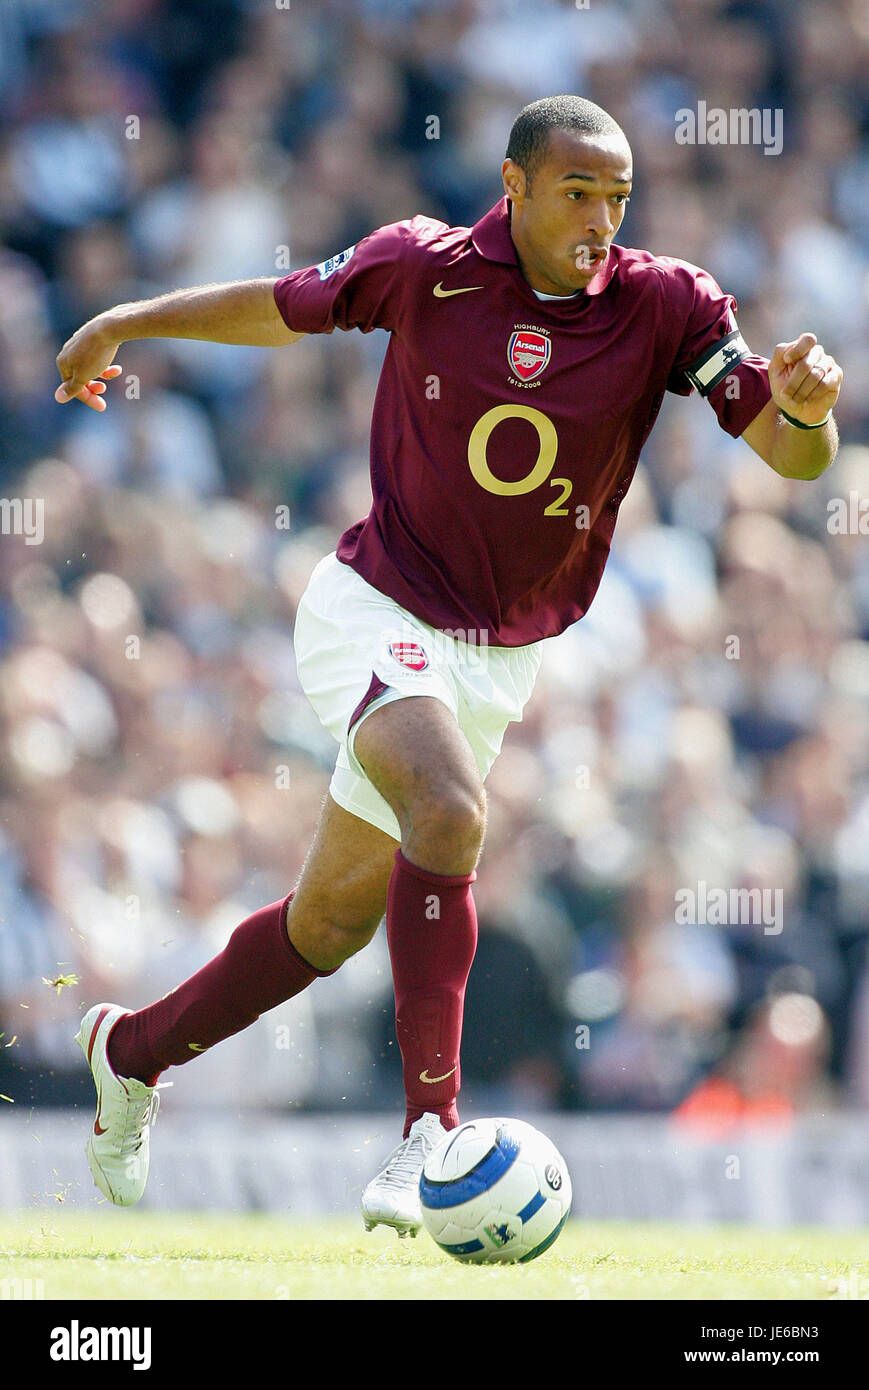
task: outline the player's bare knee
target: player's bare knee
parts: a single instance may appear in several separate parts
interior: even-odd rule
[[[335,969],[367,946],[375,933],[379,923],[369,924],[357,927],[349,927],[326,922],[323,928],[319,942],[318,959],[318,968],[326,970]]]
[[[319,903],[316,910],[311,910],[310,904],[297,906],[292,899],[287,912],[287,930],[291,942],[302,957],[318,970],[333,970],[366,946],[374,935],[382,919],[382,910],[347,909],[344,905]]]
[[[309,964],[322,971],[334,970],[367,946],[375,933],[378,923],[350,927],[323,920],[290,938],[296,949]]]
[[[417,851],[442,861],[444,855],[456,854],[465,858],[472,855],[475,862],[483,843],[486,821],[485,793],[482,787],[462,782],[454,782],[433,789],[412,804],[408,815],[405,839],[413,843]],[[428,865],[435,872],[461,872],[451,867],[443,868],[433,862]]]

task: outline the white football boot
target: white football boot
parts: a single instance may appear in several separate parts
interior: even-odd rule
[[[411,1126],[408,1136],[390,1155],[381,1171],[365,1188],[361,1200],[361,1208],[365,1229],[369,1231],[379,1224],[393,1227],[401,1237],[417,1235],[422,1223],[419,1183],[426,1157],[448,1133],[435,1113],[427,1112]]]
[[[107,1042],[114,1024],[131,1011],[116,1005],[103,1003],[94,1006],[85,1014],[75,1040],[81,1047],[90,1066],[97,1092],[97,1114],[86,1148],[88,1163],[96,1185],[113,1204],[129,1207],[138,1202],[144,1191],[148,1176],[149,1160],[150,1126],[159,1108],[158,1086],[150,1087],[138,1079],[118,1077],[107,1056]]]

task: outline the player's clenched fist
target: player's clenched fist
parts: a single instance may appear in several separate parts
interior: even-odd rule
[[[55,392],[55,398],[60,404],[76,398],[97,411],[104,411],[107,403],[101,398],[106,389],[105,382],[118,376],[123,368],[111,364],[120,343],[109,341],[95,319],[81,327],[64,345],[56,359],[62,383]]]
[[[836,403],[843,378],[842,369],[832,356],[826,353],[814,334],[805,331],[794,342],[777,344],[769,366],[769,377],[772,397],[778,407],[786,414],[809,426],[821,423]]]

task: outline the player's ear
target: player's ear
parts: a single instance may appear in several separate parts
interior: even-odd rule
[[[502,165],[502,176],[504,189],[508,197],[514,201],[520,201],[524,198],[526,191],[526,178],[525,171],[511,159],[505,159]]]

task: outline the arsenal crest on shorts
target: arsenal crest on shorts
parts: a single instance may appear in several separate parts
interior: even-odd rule
[[[402,665],[414,671],[423,671],[428,665],[428,659],[424,650],[418,643],[403,641],[390,642],[388,649],[391,656]]]
[[[523,382],[530,381],[540,375],[548,363],[551,352],[551,343],[549,338],[541,332],[530,330],[517,330],[510,336],[507,353],[510,370]]]

